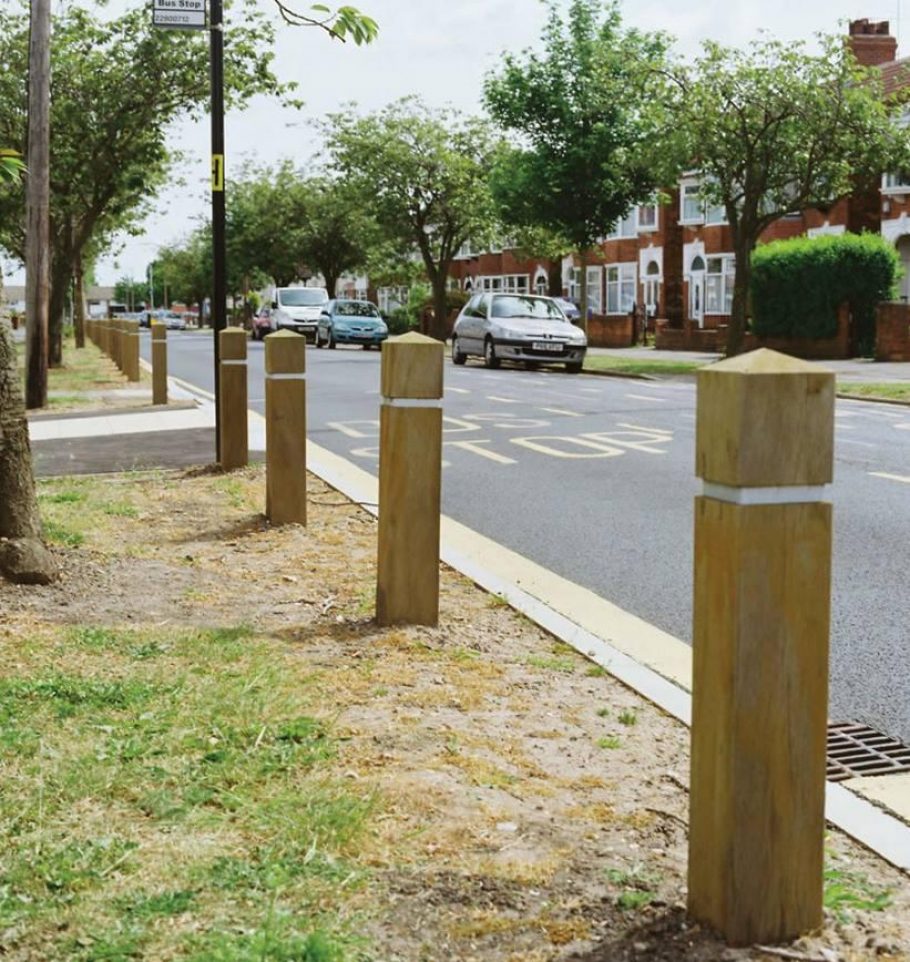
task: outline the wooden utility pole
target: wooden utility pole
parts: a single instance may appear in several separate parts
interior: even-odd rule
[[[26,346],[26,406],[30,409],[46,407],[47,402],[48,333],[49,299],[49,120],[50,96],[50,37],[51,29],[50,0],[31,0],[29,58],[26,224],[26,317],[27,323]]]

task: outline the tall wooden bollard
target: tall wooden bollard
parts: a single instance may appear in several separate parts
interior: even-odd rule
[[[696,458],[704,489],[695,502],[694,650],[688,894],[689,912],[737,945],[788,940],[817,927],[822,923],[824,816],[831,560],[831,505],[822,500],[833,468],[834,373],[764,348],[698,371]]]
[[[123,372],[123,327],[124,323],[122,319],[116,318],[112,322],[112,359],[120,371]]]
[[[164,322],[153,321],[151,325],[152,384],[153,388],[152,405],[166,405],[168,401],[167,380],[167,328]]]
[[[306,523],[306,391],[305,376],[306,338],[288,331],[280,331],[265,338],[266,467],[266,515],[273,524]]]
[[[101,332],[101,337],[100,346],[105,356],[111,358],[111,334],[112,320],[107,317],[103,322]]]
[[[438,621],[443,368],[443,344],[415,332],[387,340],[382,348],[381,379],[377,601],[377,621],[381,626],[399,623],[436,625]]]
[[[228,327],[219,332],[220,356],[220,396],[219,400],[220,442],[220,465],[226,470],[245,466],[248,462],[247,389],[247,336],[244,329],[237,327]]]
[[[138,382],[140,378],[140,366],[139,362],[140,352],[140,340],[139,323],[135,320],[125,320],[124,324],[123,343],[123,371],[129,382]]]

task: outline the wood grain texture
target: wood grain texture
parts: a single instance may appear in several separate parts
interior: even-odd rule
[[[694,653],[688,898],[690,914],[716,928],[733,945],[787,940],[821,924],[831,547],[831,505],[824,503],[742,506],[707,498],[695,499]]]
[[[153,405],[166,405],[168,401],[167,378],[167,328],[165,323],[156,321],[151,324]]]
[[[224,470],[245,466],[248,462],[247,389],[247,364],[225,364],[226,361],[247,359],[247,336],[243,328],[229,327],[219,332],[219,343],[221,360],[220,371],[220,464]]]
[[[381,393],[384,397],[397,398],[441,398],[443,391],[443,366],[442,361],[444,346],[440,341],[413,332],[398,337],[390,338],[382,344]]]
[[[129,382],[136,382],[140,381],[139,346],[139,322],[134,320],[125,320],[124,325],[124,372]]]
[[[763,348],[704,368],[698,371],[696,446],[696,474],[707,481],[736,486],[817,485],[831,482],[833,467],[833,430],[835,374],[817,365]]]
[[[306,462],[306,382],[302,380],[276,380],[268,378],[268,374],[303,374],[305,369],[306,339],[288,330],[266,336],[265,343],[266,460],[266,514],[272,524],[298,523],[306,524],[307,513]]]
[[[399,623],[433,625],[438,624],[442,413],[440,409],[397,408],[383,407],[380,416],[379,512],[377,590],[377,621],[381,626]]]

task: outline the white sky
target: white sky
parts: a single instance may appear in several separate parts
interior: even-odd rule
[[[451,104],[467,112],[480,112],[482,80],[504,51],[519,51],[536,43],[547,11],[539,0],[353,0],[354,4],[379,22],[380,37],[368,48],[334,42],[319,31],[279,25],[274,70],[282,80],[296,80],[305,106],[301,112],[285,110],[260,97],[246,111],[226,117],[227,190],[231,175],[246,158],[270,165],[288,157],[302,164],[320,145],[309,122],[356,100],[361,110],[376,109],[406,94],[417,93],[432,106]],[[625,24],[643,29],[664,29],[677,38],[677,51],[685,57],[695,56],[704,38],[735,46],[745,45],[762,30],[779,39],[811,41],[815,32],[844,32],[849,19],[889,20],[903,53],[900,0],[823,0],[738,0],[621,0]],[[157,245],[177,242],[190,232],[209,207],[209,124],[207,119],[197,124],[184,123],[174,130],[174,141],[187,156],[179,171],[185,184],[176,183],[161,192],[139,238],[124,238],[122,249],[98,264],[97,282],[111,285],[121,276],[143,277]],[[116,0],[107,8],[115,12],[128,5],[127,0]],[[262,10],[275,10],[271,0],[257,0]],[[23,283],[22,271],[13,273],[7,283]],[[910,3],[904,3],[906,20],[910,21]],[[314,0],[308,0],[297,8],[304,10]]]

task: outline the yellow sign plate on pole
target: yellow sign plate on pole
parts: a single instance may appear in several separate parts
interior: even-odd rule
[[[224,154],[212,154],[212,164],[211,168],[212,182],[211,188],[213,192],[223,192],[224,188]]]

